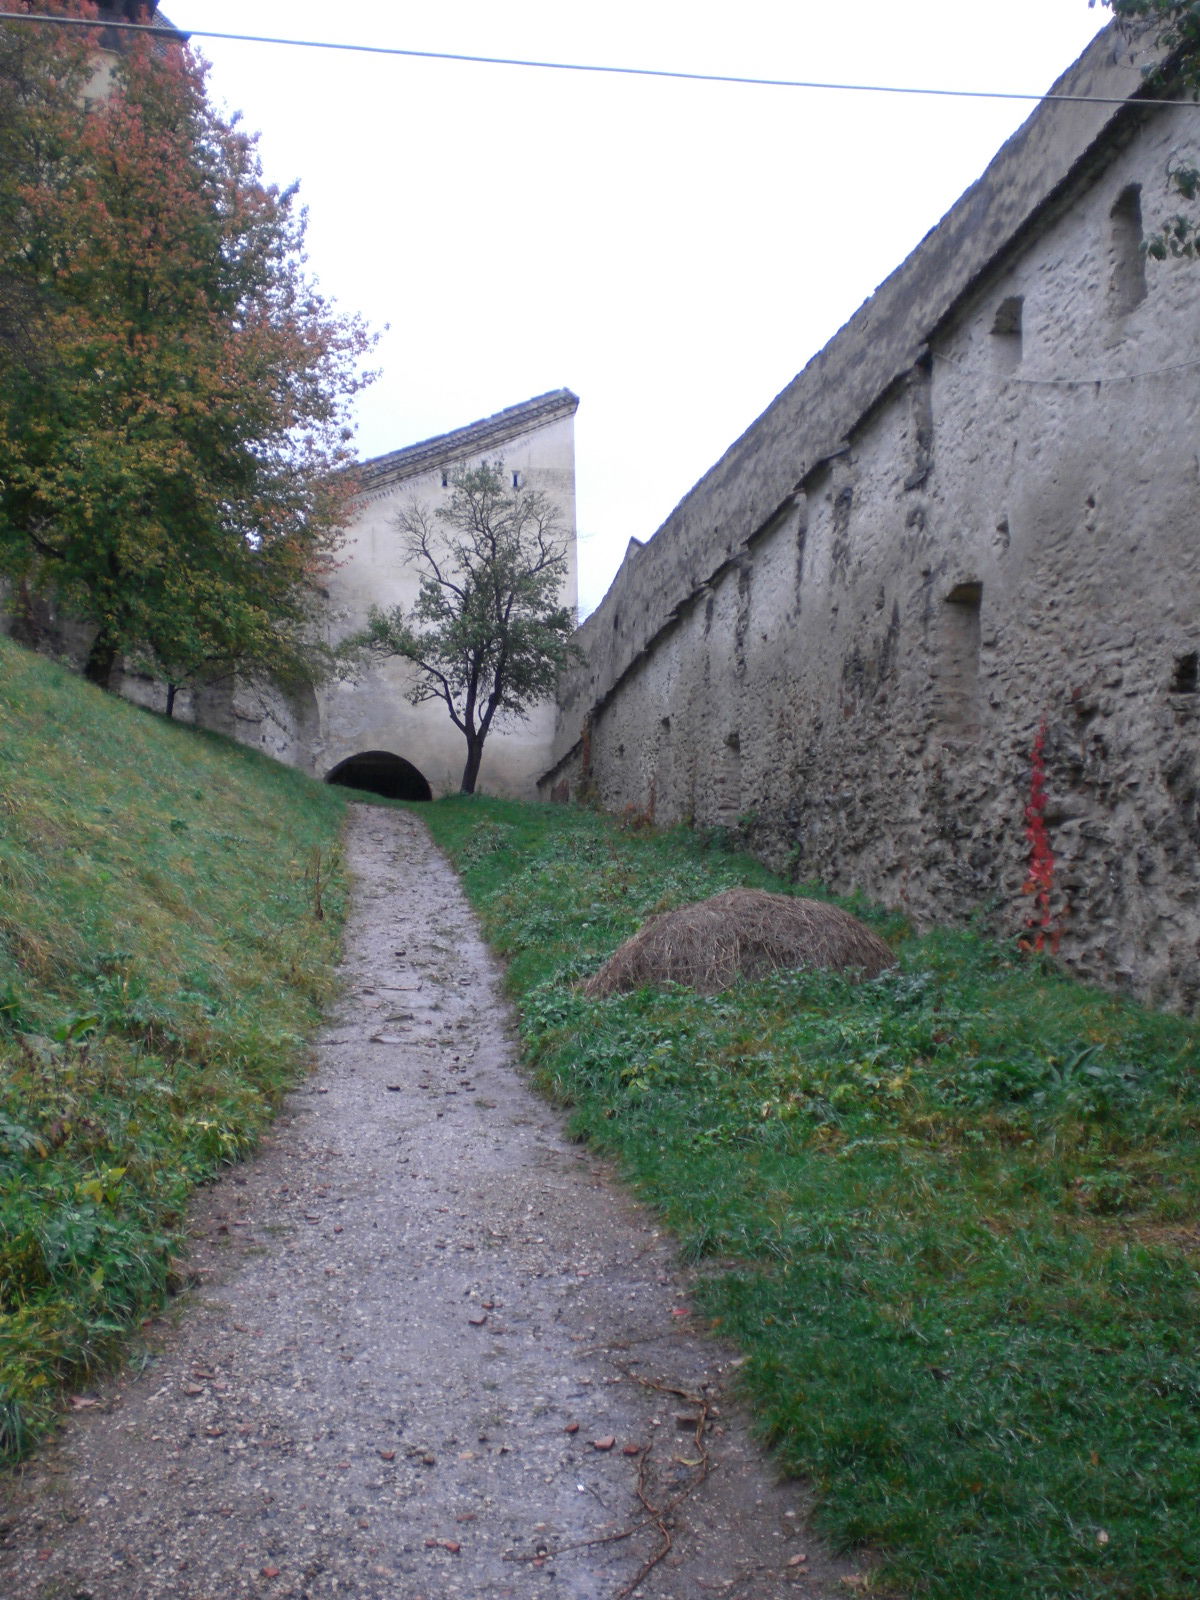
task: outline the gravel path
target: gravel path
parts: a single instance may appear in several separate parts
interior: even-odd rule
[[[358,888],[347,934],[343,997],[319,1043],[319,1070],[290,1100],[262,1154],[203,1193],[193,1213],[193,1274],[199,1284],[151,1334],[143,1369],[78,1396],[59,1435],[24,1471],[0,1481],[1,1600],[213,1600],[249,1595],[291,1600],[348,1595],[377,1600],[560,1596],[572,1600],[846,1597],[854,1569],[830,1559],[804,1532],[805,1505],[796,1487],[776,1485],[724,1391],[730,1355],[690,1330],[686,1284],[664,1240],[590,1155],[564,1140],[558,1115],[527,1090],[514,1069],[496,972],[453,875],[411,815],[355,805],[346,842]]]

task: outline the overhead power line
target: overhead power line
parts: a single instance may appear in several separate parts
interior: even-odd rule
[[[666,69],[480,55],[458,52],[419,50],[390,46],[174,28],[117,21],[91,21],[32,13],[0,12],[0,19],[74,27],[114,29],[177,40],[182,32],[192,38],[417,59],[580,73],[773,88],[935,97],[1120,106],[1128,103],[1128,98],[1065,94],[942,88],[787,79]],[[1155,105],[1196,108],[1200,102],[1189,100],[1154,100]]]

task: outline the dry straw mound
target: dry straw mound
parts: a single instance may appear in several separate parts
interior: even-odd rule
[[[620,947],[583,988],[592,997],[674,981],[708,995],[722,991],[740,977],[755,979],[778,969],[817,968],[855,971],[872,978],[896,962],[891,949],[859,920],[838,907],[823,902],[736,887],[701,901],[653,917]]]

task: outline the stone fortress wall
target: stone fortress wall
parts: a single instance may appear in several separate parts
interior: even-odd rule
[[[563,686],[555,752],[539,783],[545,797],[591,790],[607,808],[649,811],[659,820],[734,829],[773,864],[906,910],[918,925],[982,915],[996,931],[1018,934],[1031,920],[1029,818],[1036,744],[1046,771],[1045,823],[1054,860],[1050,936],[1077,973],[1156,1002],[1188,1007],[1200,999],[1200,512],[1200,266],[1142,259],[1142,236],[1176,208],[1165,179],[1172,160],[1200,161],[1200,112],[1141,103],[1142,63],[1110,27],[1054,88],[1061,93],[1133,98],[1123,106],[1044,103],[920,247],[694,488],[648,544],[633,544],[607,597],[578,634],[586,659]]]

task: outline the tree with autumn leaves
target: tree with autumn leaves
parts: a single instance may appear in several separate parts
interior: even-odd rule
[[[319,579],[334,558],[353,492],[346,414],[370,340],[359,322],[336,315],[303,272],[304,215],[294,193],[264,183],[252,138],[208,105],[202,64],[179,41],[130,35],[103,93],[96,90],[97,33],[0,18],[0,569],[16,597],[41,597],[93,630],[86,674],[105,685],[122,657],[175,682],[220,677],[234,670],[305,676],[313,662],[310,626]],[[58,0],[40,9],[95,19],[90,0]]]

